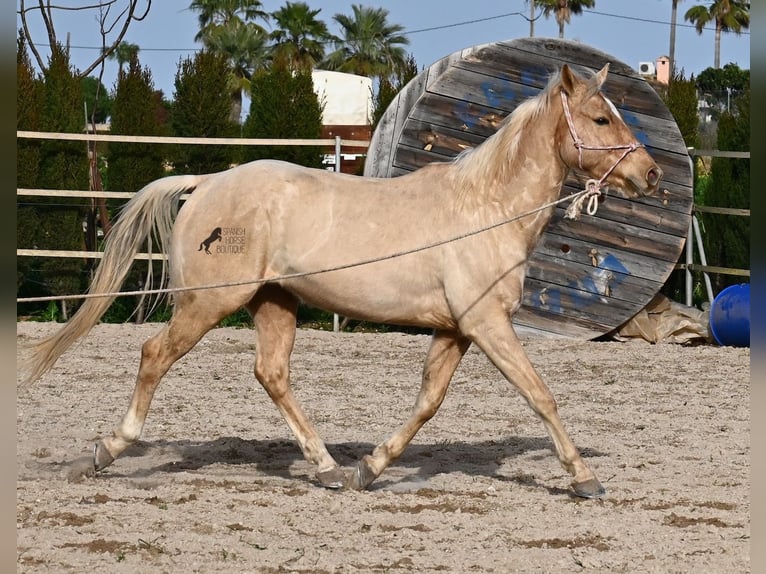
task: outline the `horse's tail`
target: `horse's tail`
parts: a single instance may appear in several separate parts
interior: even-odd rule
[[[192,191],[206,176],[183,175],[165,177],[150,183],[137,193],[121,210],[119,216],[107,236],[104,246],[103,258],[98,266],[89,289],[90,294],[118,292],[131,268],[134,257],[145,241],[153,236],[162,250],[167,245],[179,199],[184,192]],[[115,299],[116,294],[86,299],[74,315],[57,332],[30,346],[19,366],[24,375],[23,384],[31,383],[47,372],[70,346],[92,329]]]

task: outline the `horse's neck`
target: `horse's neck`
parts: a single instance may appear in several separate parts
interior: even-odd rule
[[[499,182],[493,198],[511,214],[518,214],[532,210],[558,199],[561,189],[569,170],[559,155],[556,137],[557,115],[549,113],[529,122],[523,129],[505,180]]]

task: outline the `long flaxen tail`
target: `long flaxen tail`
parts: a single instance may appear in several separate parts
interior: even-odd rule
[[[89,289],[90,294],[115,293],[122,285],[139,250],[146,240],[153,236],[162,249],[168,244],[178,200],[183,193],[192,191],[206,176],[183,175],[166,177],[150,183],[138,192],[122,209],[105,242],[102,260],[98,266]],[[19,365],[24,376],[22,384],[32,383],[53,367],[60,356],[74,343],[89,332],[107,310],[117,296],[87,298],[71,319],[52,335],[28,347]]]

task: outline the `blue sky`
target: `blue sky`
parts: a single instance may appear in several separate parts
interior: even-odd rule
[[[414,55],[420,70],[454,51],[474,45],[529,36],[530,29],[528,20],[529,10],[526,0],[390,0],[367,4],[364,0],[355,2],[389,9],[389,22],[403,25],[410,41],[407,50]],[[618,60],[636,68],[639,62],[654,61],[657,57],[668,54],[671,11],[671,0],[597,0],[594,9],[574,17],[565,30],[565,38],[579,41],[612,55]],[[140,61],[151,70],[156,88],[172,98],[174,78],[179,60],[192,54],[201,47],[194,40],[198,27],[196,14],[188,10],[189,0],[155,0],[147,19],[132,24],[125,40],[140,45]],[[682,17],[691,6],[710,1],[680,0],[676,39],[676,61],[687,77],[713,65],[714,49],[714,30],[705,30],[701,36]],[[58,37],[63,40],[70,34],[73,65],[81,70],[92,61],[101,43],[94,12],[83,13],[59,11],[55,14]],[[733,62],[744,69],[750,69],[750,34],[725,34],[722,39],[721,64]],[[351,2],[338,0],[307,0],[334,33],[337,29],[332,17],[337,13],[351,14]],[[558,27],[553,19],[539,18],[535,24],[535,36],[558,37]],[[118,66],[115,61],[106,61],[103,78],[105,86],[112,90]],[[37,15],[32,14],[33,35],[42,45],[48,41]],[[263,0],[265,10],[271,12],[284,5],[284,0]],[[63,6],[83,5],[84,1],[58,0],[55,4]]]

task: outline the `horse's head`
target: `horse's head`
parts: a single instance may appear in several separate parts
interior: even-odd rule
[[[627,196],[650,195],[657,191],[663,173],[661,169],[637,140],[622,118],[614,104],[603,95],[600,90],[608,74],[608,64],[592,77],[586,78],[574,73],[565,63],[560,72],[560,100],[565,112],[557,133],[561,157],[570,168],[579,170],[602,185],[618,188]]]

